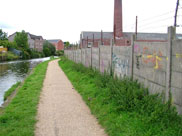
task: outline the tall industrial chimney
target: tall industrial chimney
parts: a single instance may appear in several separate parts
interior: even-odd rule
[[[115,0],[114,3],[114,38],[119,38],[123,37],[123,33],[122,22],[122,0]]]

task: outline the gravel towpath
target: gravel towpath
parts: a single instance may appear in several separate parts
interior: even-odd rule
[[[89,109],[84,102],[79,94],[74,90],[72,85],[65,75],[63,71],[61,69],[58,64],[58,60],[56,60],[49,63],[43,88],[40,98],[40,102],[39,102],[37,119],[38,121],[36,125],[35,136],[107,136],[107,134],[105,134],[104,130],[98,123],[95,117],[91,114]]]

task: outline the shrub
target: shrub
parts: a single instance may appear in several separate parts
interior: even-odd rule
[[[62,51],[56,51],[56,56],[63,56],[64,54],[64,50],[60,50]]]
[[[47,41],[45,41],[43,45],[43,53],[44,53],[46,57],[53,56],[55,55],[56,49],[54,46],[55,45],[53,45]]]

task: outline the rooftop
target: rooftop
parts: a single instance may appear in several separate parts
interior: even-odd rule
[[[48,42],[53,43],[59,43],[57,42],[61,41],[61,39],[54,39],[50,40],[47,40]]]
[[[164,33],[138,33],[137,35],[137,39],[140,40],[167,40],[168,36],[168,34]],[[101,39],[101,32],[95,32],[87,31],[83,31],[82,33],[82,37],[83,39],[87,39],[88,36],[88,39],[93,39],[93,35],[94,33],[94,38],[97,39]],[[113,32],[103,32],[103,39],[109,39],[113,38]],[[124,37],[123,35],[123,37],[130,39],[133,34],[136,34],[132,32],[123,32]],[[178,39],[182,39],[182,34],[178,34],[176,35]]]

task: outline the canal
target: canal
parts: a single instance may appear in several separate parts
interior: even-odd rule
[[[0,107],[1,107],[4,101],[3,102],[5,92],[14,84],[20,81],[23,81],[29,72],[31,70],[38,64],[45,61],[50,59],[49,57],[47,58],[36,59],[28,60],[24,60],[16,61],[6,62],[0,63]]]

